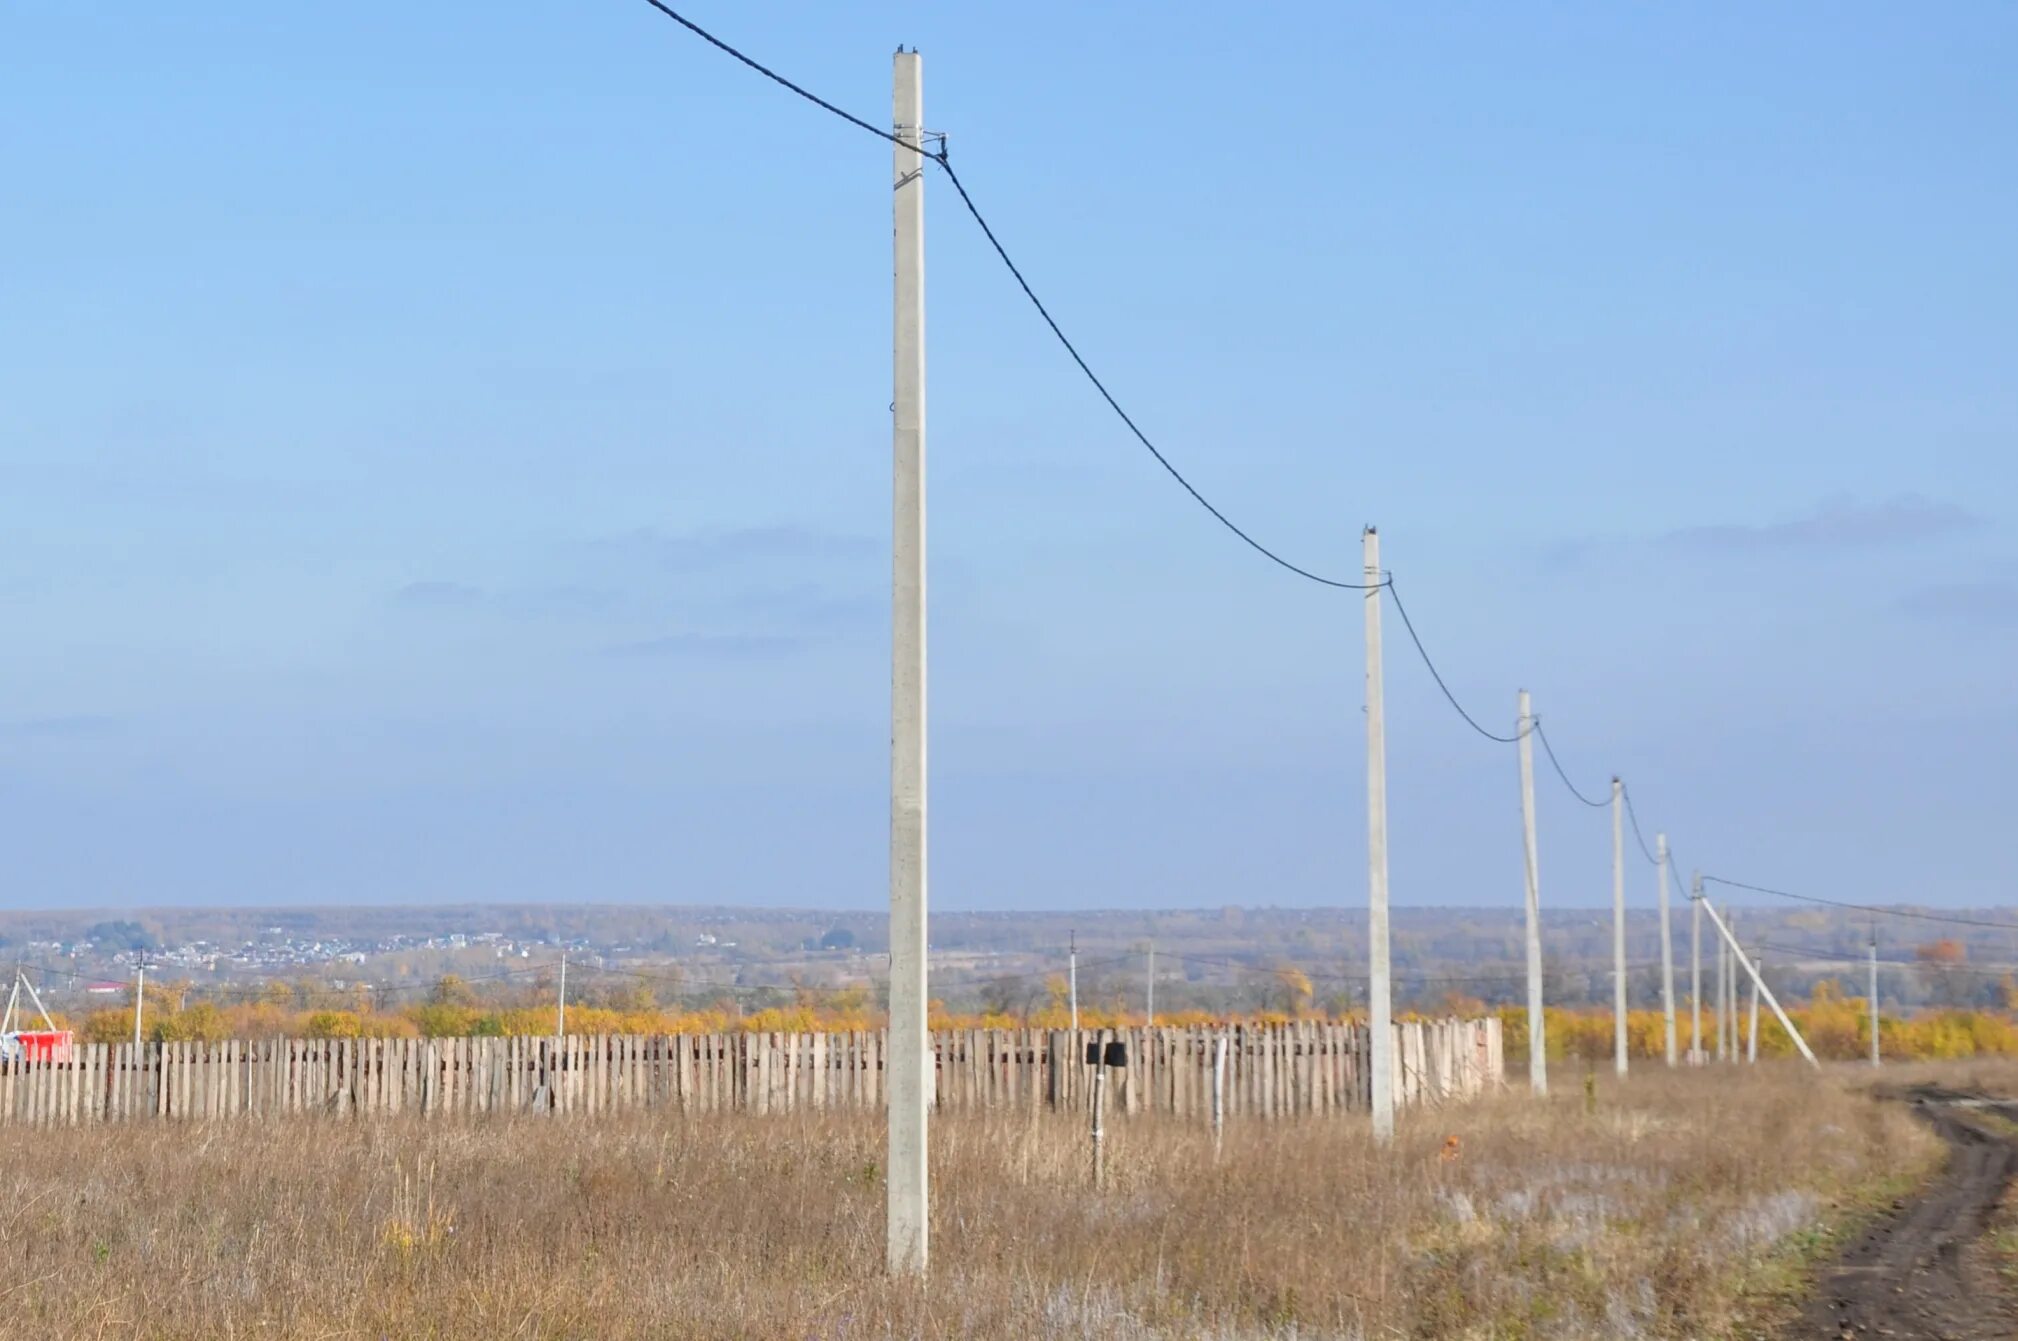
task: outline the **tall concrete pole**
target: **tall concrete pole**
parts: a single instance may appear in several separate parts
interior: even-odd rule
[[[1870,1062],[1873,1067],[1881,1066],[1879,1022],[1877,945],[1874,933],[1869,943],[1869,984],[1868,1001],[1870,1036]]]
[[[143,1039],[142,1024],[144,1001],[144,957],[137,962],[136,973],[136,990],[134,1008],[134,1044],[136,1065]]]
[[[1533,721],[1529,691],[1522,689],[1518,697],[1518,729],[1521,800],[1525,857],[1525,893],[1528,1012],[1531,1090],[1537,1095],[1547,1094],[1546,1051],[1538,881],[1538,863],[1533,778]]]
[[[1612,836],[1614,997],[1615,1029],[1615,1070],[1622,1077],[1628,1073],[1628,1042],[1624,870],[1623,829],[1623,786],[1619,777],[1612,778],[1611,806]]]
[[[1394,1041],[1391,1016],[1389,893],[1383,661],[1381,638],[1382,575],[1377,531],[1369,525],[1363,532],[1364,624],[1366,659],[1369,897],[1369,985],[1370,1097],[1373,1134],[1378,1143],[1391,1142],[1394,1131]]]
[[[1728,1018],[1727,1058],[1734,1062],[1738,1060],[1740,1045],[1739,992],[1737,956],[1734,947],[1727,947],[1727,980],[1726,995]],[[1734,937],[1737,929],[1737,919],[1734,913],[1728,921]]]
[[[565,1036],[566,976],[567,961],[564,952],[560,958],[557,1000],[557,1036]]]
[[[1079,1028],[1079,1018],[1076,975],[1076,930],[1071,935],[1070,945],[1068,953],[1068,987],[1070,1018],[1070,1027],[1076,1033]]]
[[[927,1119],[930,1096],[927,1063],[927,734],[924,266],[924,177],[921,57],[900,49],[893,61],[893,200],[894,208],[892,681],[890,879],[890,1048],[888,1090],[887,1266],[894,1276],[923,1277],[928,1263]]]
[[[1758,1056],[1759,1007],[1760,1001],[1758,981],[1753,981],[1750,999],[1746,1046],[1747,1064],[1755,1064]],[[1763,959],[1755,959],[1755,965],[1762,978],[1763,972]]]
[[[1725,1009],[1728,980],[1726,969],[1727,949],[1720,940],[1717,946],[1714,1023],[1715,1027],[1715,1057],[1718,1062],[1726,1060],[1726,1016]]]
[[[1665,833],[1658,833],[1656,844],[1662,978],[1662,999],[1664,1018],[1666,1063],[1670,1068],[1677,1064],[1677,1038],[1672,945],[1669,912],[1669,854]]]
[[[1737,967],[1732,946],[1726,944],[1723,975],[1725,1050],[1725,1059],[1736,1062],[1739,1050],[1739,1027],[1737,1003],[1738,997]],[[1734,937],[1736,931],[1737,919],[1735,913],[1727,920]]]
[[[1699,872],[1692,876],[1691,896],[1692,910],[1691,943],[1691,992],[1692,1026],[1690,1060],[1691,1065],[1700,1065],[1703,1061],[1701,978],[1702,881]]]
[[[1146,970],[1146,1025],[1153,1028],[1155,1021],[1155,954],[1153,940],[1147,943]]]

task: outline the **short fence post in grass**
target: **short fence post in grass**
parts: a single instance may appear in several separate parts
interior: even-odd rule
[[[1759,1008],[1760,1001],[1758,987],[1758,983],[1754,980],[1750,997],[1747,1039],[1747,1064],[1755,1064],[1758,1057]],[[1760,973],[1763,974],[1763,960],[1754,960]]]
[[[1881,1066],[1878,994],[1878,972],[1877,945],[1874,931],[1869,944],[1869,996],[1868,1003],[1870,1038],[1870,1062],[1873,1067]]]
[[[1104,1186],[1104,1140],[1103,1115],[1107,1067],[1106,1062],[1107,1030],[1097,1031],[1090,1053],[1093,1069],[1090,1097],[1091,1148],[1093,1181],[1096,1189]]]

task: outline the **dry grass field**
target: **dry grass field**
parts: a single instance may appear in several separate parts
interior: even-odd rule
[[[1111,1122],[1109,1187],[1092,1192],[1083,1131],[1058,1119],[947,1119],[934,1125],[935,1271],[922,1290],[882,1278],[881,1128],[874,1118],[767,1117],[259,1124],[8,1132],[0,1142],[0,1317],[40,1337],[307,1338],[965,1337],[1040,1338],[1710,1337],[1754,1334],[1838,1225],[1927,1170],[1939,1146],[1896,1105],[1873,1104],[1851,1076],[1775,1067],[1599,1081],[1593,1102],[1572,1074],[1546,1103],[1517,1092],[1462,1108],[1407,1113],[1395,1148],[1378,1153],[1358,1119],[1230,1126],[1219,1161],[1204,1130],[1155,1119]]]

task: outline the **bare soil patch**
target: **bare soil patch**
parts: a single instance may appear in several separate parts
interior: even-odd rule
[[[2000,1203],[2018,1173],[2018,1140],[2013,1140],[2011,1118],[2018,1115],[2018,1104],[1925,1084],[1897,1094],[1950,1148],[1946,1166],[1927,1188],[1878,1217],[1820,1277],[1816,1292],[1787,1337],[1876,1337],[1979,1341],[2018,1337],[2018,1302],[1989,1235]]]

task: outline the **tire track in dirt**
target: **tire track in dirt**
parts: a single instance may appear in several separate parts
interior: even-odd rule
[[[1987,1240],[1992,1214],[2018,1171],[2018,1143],[1972,1118],[1972,1110],[2008,1107],[1997,1102],[1928,1086],[1899,1095],[1950,1147],[1946,1167],[1930,1185],[1876,1221],[1820,1275],[1815,1293],[1795,1324],[1783,1334],[1790,1341],[1824,1338],[1925,1338],[1929,1341],[2010,1341],[2018,1336],[2018,1301],[1998,1270]]]

